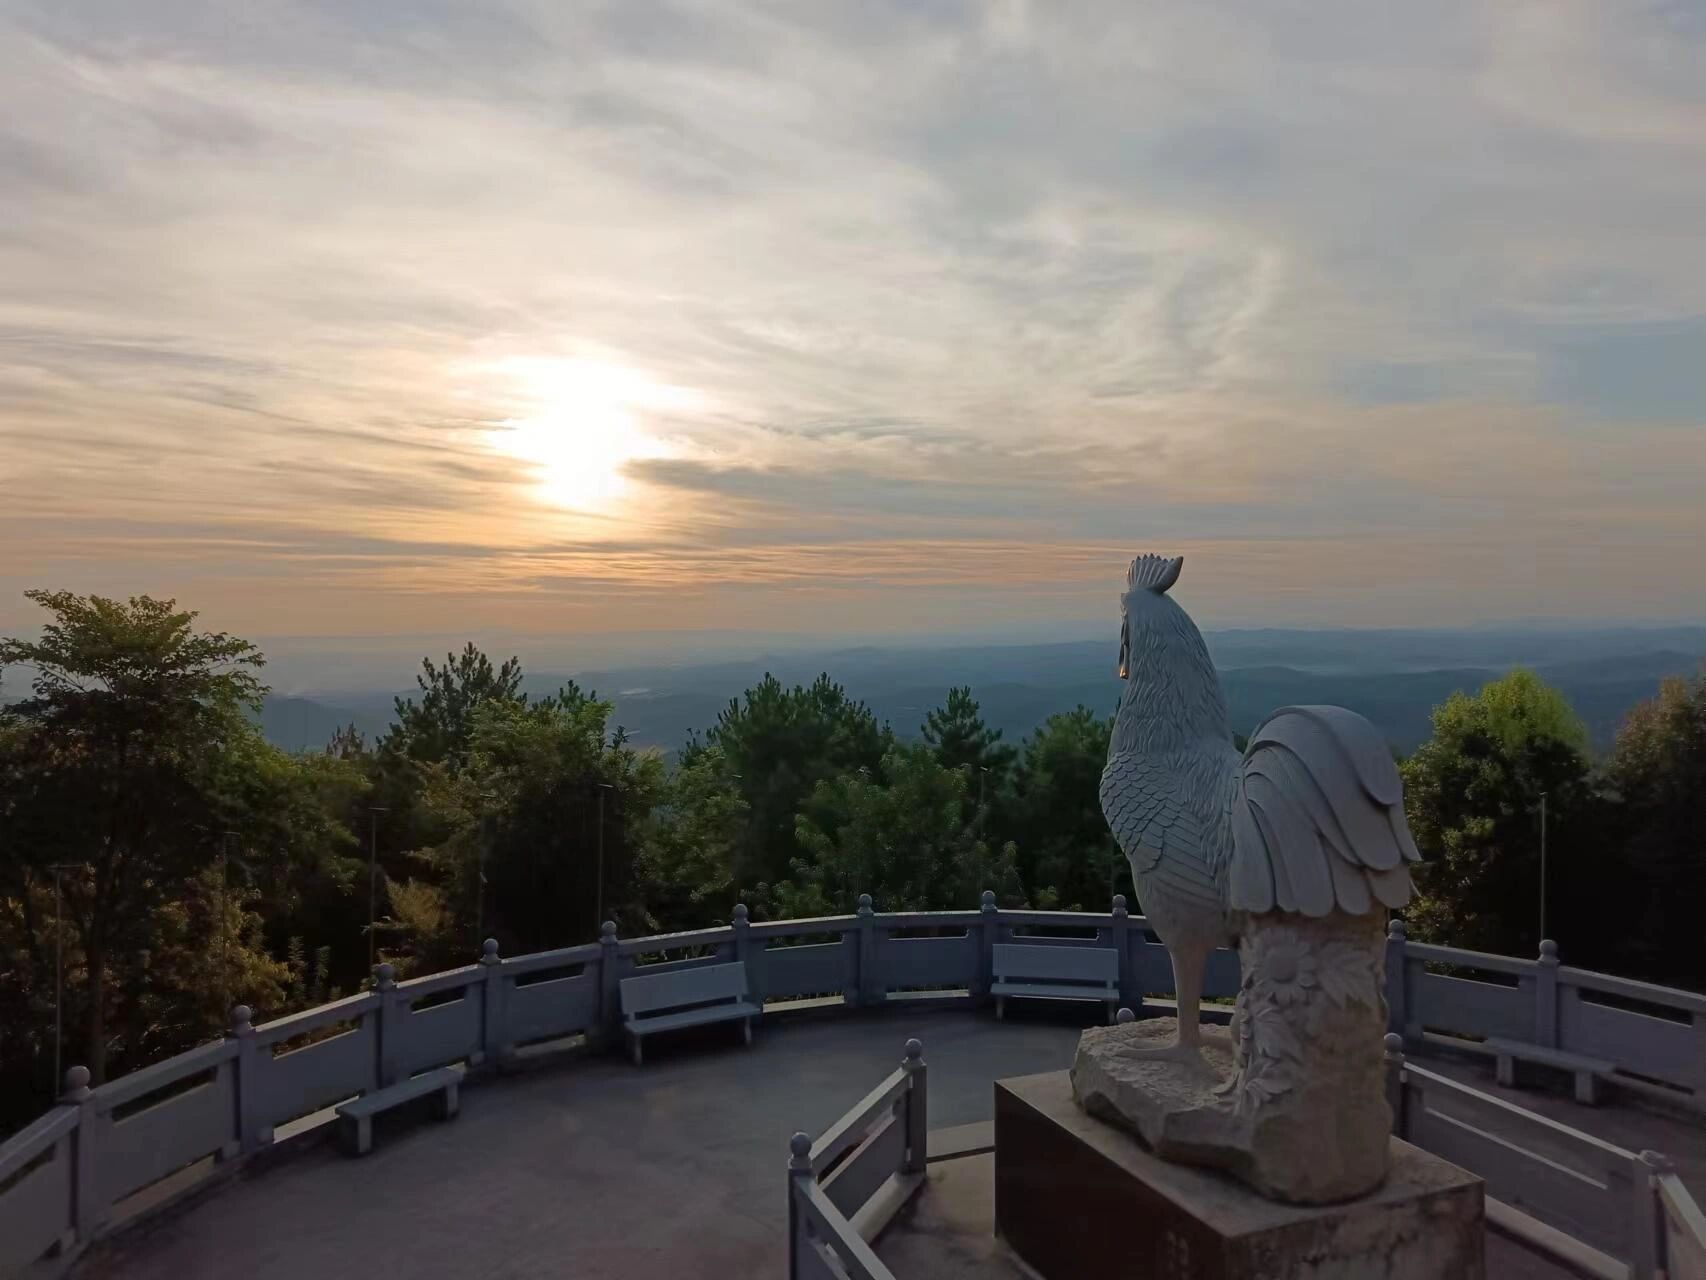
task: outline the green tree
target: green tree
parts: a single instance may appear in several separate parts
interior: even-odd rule
[[[739,895],[734,882],[735,856],[747,824],[748,808],[729,772],[727,760],[720,748],[700,745],[686,751],[663,785],[659,802],[645,825],[639,877],[645,893],[646,928],[664,931],[703,927],[728,914]]]
[[[1101,811],[1099,789],[1111,737],[1112,721],[1082,706],[1050,717],[1024,744],[1011,799],[997,808],[996,830],[1011,834],[1017,843],[1020,875],[1032,904],[1042,909],[1106,910],[1115,891],[1127,893],[1134,915],[1140,907],[1134,899],[1129,869],[1110,832]]]
[[[447,654],[443,667],[424,657],[417,679],[421,700],[397,698],[394,704],[396,721],[382,743],[382,748],[421,763],[445,763],[455,772],[466,759],[479,707],[490,701],[524,704],[527,697],[519,692],[523,673],[518,658],[512,656],[498,668],[470,641],[459,655]]]
[[[1484,686],[1475,696],[1457,692],[1433,712],[1433,736],[1401,765],[1409,824],[1425,859],[1416,872],[1418,895],[1408,914],[1417,937],[1505,954],[1532,954],[1537,945],[1540,884],[1540,799],[1546,794],[1551,822],[1548,932],[1564,933],[1563,922],[1579,910],[1569,895],[1585,881],[1602,821],[1590,780],[1586,730],[1561,693],[1520,668]]]
[[[6,818],[3,892],[32,915],[52,863],[77,863],[83,868],[65,878],[65,916],[76,937],[85,988],[83,1057],[97,1083],[107,1075],[110,1021],[129,1023],[138,992],[131,982],[109,983],[116,969],[133,971],[153,942],[153,920],[179,887],[209,866],[221,841],[209,797],[218,758],[231,742],[254,735],[244,713],[256,711],[264,689],[253,673],[264,661],[253,645],[225,634],[196,632],[193,613],[144,595],[121,601],[66,592],[32,591],[26,595],[51,615],[38,640],[0,640],[0,667],[33,667],[32,696],[3,711],[0,811]]]
[[[966,770],[971,783],[967,796],[982,810],[1007,785],[1017,753],[1014,748],[1001,742],[1002,731],[988,727],[983,718],[969,686],[950,689],[945,705],[929,712],[920,735],[945,768]]]
[[[869,892],[883,910],[961,909],[977,902],[983,889],[993,889],[1009,904],[1021,898],[1011,844],[992,851],[966,817],[968,778],[966,770],[944,767],[929,746],[893,745],[880,762],[879,775],[845,774],[820,782],[808,811],[798,818],[797,829],[803,855],[795,861],[792,878],[774,887],[780,915],[852,911],[861,892]]]
[[[1706,901],[1706,824],[1700,812],[1706,801],[1706,670],[1694,677],[1665,679],[1657,696],[1636,706],[1621,727],[1604,773],[1612,793],[1612,827],[1623,834],[1624,857],[1614,869],[1598,877],[1603,909],[1614,918],[1635,923],[1635,928],[1602,931],[1618,944],[1616,954],[1601,962],[1663,982],[1706,989],[1706,951],[1699,946],[1695,905]]]
[[[466,765],[459,773],[435,773],[428,801],[448,824],[449,836],[417,859],[419,875],[443,893],[442,904],[411,888],[404,891],[417,925],[392,941],[417,953],[432,951],[431,929],[450,934],[454,956],[472,955],[478,935],[496,936],[505,952],[547,949],[597,936],[601,914],[631,933],[644,918],[643,894],[635,873],[643,829],[663,787],[663,764],[655,752],[633,749],[620,729],[610,730],[611,704],[570,685],[554,696],[529,705],[510,698],[490,698],[475,712]]]
[[[823,674],[809,687],[786,688],[770,675],[728,705],[706,736],[705,745],[720,749],[747,809],[747,822],[734,874],[740,886],[783,880],[803,850],[797,838],[795,818],[820,782],[863,768],[877,770],[893,737],[863,703],[850,699],[842,687]]]

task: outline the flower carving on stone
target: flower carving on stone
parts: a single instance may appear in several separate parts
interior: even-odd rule
[[[1240,1111],[1252,1108],[1292,1090],[1313,1061],[1329,1058],[1342,1047],[1334,1042],[1330,1016],[1354,1003],[1374,1007],[1381,999],[1378,953],[1346,941],[1313,939],[1305,928],[1281,926],[1250,931],[1243,940],[1244,971],[1234,1022],[1235,1087]]]

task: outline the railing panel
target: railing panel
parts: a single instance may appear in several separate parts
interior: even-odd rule
[[[565,969],[583,965],[596,965],[601,959],[602,949],[599,943],[591,943],[545,952],[535,953],[504,959],[502,963],[503,974],[510,977],[557,969]]]
[[[717,945],[712,954],[643,964],[638,963],[634,955],[623,956],[618,963],[620,977],[625,978],[640,975],[656,975],[728,963],[737,959],[735,943],[730,939]],[[636,954],[650,954],[649,951]]]
[[[820,1182],[827,1197],[843,1215],[852,1218],[888,1179],[902,1168],[906,1152],[906,1125],[897,1110],[892,1110],[877,1126],[868,1132],[861,1144],[832,1172]]]
[[[460,999],[420,1009],[410,1009],[391,1025],[401,1043],[387,1051],[401,1075],[406,1077],[425,1069],[462,1061],[480,1053],[482,1044],[482,993],[479,987],[467,988]]]
[[[844,933],[858,927],[860,918],[856,915],[803,918],[777,921],[755,922],[749,925],[749,938],[766,940],[822,934]]]
[[[735,931],[730,925],[713,928],[620,940],[617,953],[625,957],[679,950],[694,949],[732,944],[735,938]]]
[[[377,1087],[377,1040],[375,1014],[367,1014],[355,1028],[274,1057],[269,1046],[262,1046],[255,1059],[258,1111],[262,1124],[273,1127]]]
[[[1662,1174],[1655,1180],[1665,1232],[1669,1280],[1706,1280],[1706,1217],[1675,1174]]]
[[[1694,1086],[1701,1072],[1696,1036],[1693,1026],[1580,999],[1578,990],[1566,987],[1561,993],[1559,1023],[1561,1048],[1616,1062],[1618,1066],[1635,1073],[1689,1087]]]
[[[590,965],[579,975],[509,987],[503,1002],[506,1043],[518,1044],[573,1035],[593,1029],[598,1024],[600,991],[597,966]]]
[[[849,935],[834,943],[766,947],[760,954],[764,995],[770,999],[838,993],[852,989],[856,983],[857,938]]]
[[[801,1178],[795,1188],[797,1210],[805,1220],[811,1234],[834,1251],[836,1262],[843,1268],[842,1275],[853,1280],[895,1280],[894,1276],[830,1203],[825,1193],[815,1180]]]
[[[211,1080],[119,1120],[103,1109],[96,1114],[96,1184],[101,1203],[112,1203],[175,1172],[208,1155],[234,1151],[239,1138],[236,1125],[235,1070],[229,1061],[217,1067]]]
[[[1407,955],[1413,961],[1448,964],[1459,967],[1501,973],[1519,977],[1533,976],[1539,966],[1535,960],[1412,941],[1407,944]]]
[[[1467,1169],[1486,1180],[1489,1194],[1596,1248],[1626,1261],[1634,1255],[1636,1225],[1631,1219],[1635,1178],[1645,1178],[1645,1169],[1634,1154],[1448,1079],[1409,1065],[1405,1070],[1404,1136],[1413,1143]]]
[[[45,1118],[57,1132],[40,1151],[32,1152],[21,1164],[40,1160],[0,1194],[0,1269],[22,1268],[36,1260],[73,1228],[74,1167],[69,1133],[76,1123],[65,1124],[57,1114]],[[38,1123],[6,1145],[22,1147],[32,1138],[32,1130],[45,1127]]]
[[[970,987],[978,974],[980,949],[975,935],[969,934],[960,937],[882,938],[876,950],[879,989],[891,991],[912,988]]]
[[[1412,965],[1408,1015],[1412,1023],[1462,1036],[1501,1037],[1533,1041],[1535,1026],[1535,1004],[1532,995],[1519,988],[1430,973]]]

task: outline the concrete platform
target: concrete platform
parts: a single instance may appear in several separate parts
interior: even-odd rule
[[[456,1274],[483,1277],[649,1278],[782,1275],[785,1233],[786,1140],[794,1130],[822,1131],[898,1064],[906,1037],[921,1037],[929,1064],[932,1131],[992,1119],[992,1085],[997,1078],[1068,1068],[1081,1030],[1097,1021],[1099,1009],[1065,1005],[1010,1009],[1006,1021],[932,1001],[862,1013],[833,1008],[808,1017],[767,1018],[751,1051],[729,1044],[724,1029],[658,1046],[647,1066],[636,1071],[624,1059],[584,1057],[483,1083],[469,1082],[457,1124],[397,1126],[371,1156],[357,1162],[319,1145],[280,1161],[261,1161],[193,1204],[97,1247],[74,1271],[83,1276],[178,1280],[179,1276],[238,1275],[248,1280]],[[1579,1107],[1566,1098],[1521,1090],[1509,1096],[1626,1147],[1654,1147],[1675,1156],[1705,1201],[1706,1131],[1694,1124],[1621,1106]],[[972,1223],[965,1245],[933,1270],[895,1263],[902,1280],[1004,1273],[953,1269],[952,1256],[975,1258],[992,1245],[992,1192],[987,1156],[933,1166],[913,1213],[921,1221]],[[1513,1280],[1551,1280],[1562,1273],[1501,1237],[1488,1235],[1488,1274]],[[892,1226],[879,1251],[907,1248],[906,1220]],[[1479,1087],[1491,1087],[1491,1063],[1464,1072]]]
[[[990,1120],[993,1079],[1068,1066],[1080,1032],[1097,1011],[997,1021],[922,1001],[893,1011],[833,1012],[794,1021],[766,1020],[751,1050],[729,1044],[725,1028],[660,1044],[642,1069],[616,1058],[585,1059],[466,1089],[458,1122],[399,1129],[362,1160],[346,1159],[328,1144],[236,1180],[201,1201],[94,1251],[75,1269],[78,1276],[155,1280],[210,1275],[276,1280],[435,1276],[649,1280],[781,1275],[785,1259],[787,1141],[794,1130],[824,1130],[901,1061],[905,1039],[916,1035],[925,1045],[932,1129]]]

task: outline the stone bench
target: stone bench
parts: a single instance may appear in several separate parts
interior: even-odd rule
[[[993,946],[991,994],[995,997],[997,1018],[1003,1018],[1006,997],[1020,997],[1095,1001],[1106,1005],[1110,1019],[1118,1005],[1119,959],[1117,950],[1106,948],[1018,944],[997,944]]]
[[[1576,1101],[1588,1105],[1598,1105],[1598,1080],[1615,1072],[1615,1063],[1563,1050],[1500,1038],[1487,1038],[1485,1047],[1495,1055],[1496,1082],[1505,1087],[1515,1088],[1515,1067],[1518,1060],[1570,1073],[1574,1079],[1574,1094]]]
[[[449,1066],[429,1071],[367,1094],[337,1107],[335,1113],[340,1123],[341,1135],[346,1151],[357,1156],[368,1154],[372,1145],[372,1123],[374,1116],[408,1102],[437,1093],[440,1119],[449,1120],[458,1114],[461,1073]]]
[[[641,1038],[651,1034],[726,1021],[741,1020],[746,1045],[752,1043],[752,1019],[762,1011],[750,998],[745,962],[734,962],[625,978],[620,983],[621,1007],[635,1065],[642,1063]]]

